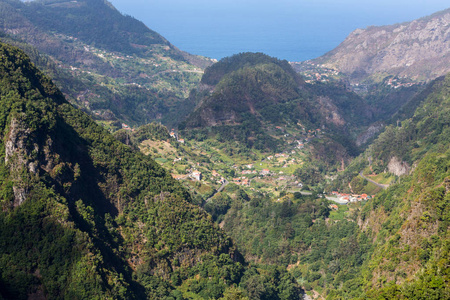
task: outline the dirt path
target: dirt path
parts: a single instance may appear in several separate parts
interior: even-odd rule
[[[183,69],[181,70],[169,70],[161,71],[157,73],[153,74],[150,76],[148,77],[152,78],[156,77],[156,76],[168,73],[184,73],[182,72],[191,73],[196,73],[203,74],[204,72],[205,71],[188,70]]]

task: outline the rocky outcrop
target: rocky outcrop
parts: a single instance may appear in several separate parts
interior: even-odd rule
[[[57,162],[57,154],[54,154],[52,148],[53,140],[48,136],[45,142],[39,142],[36,136],[36,132],[31,130],[27,125],[26,121],[22,120],[22,116],[12,118],[10,123],[8,133],[5,139],[5,163],[9,170],[13,184],[14,200],[12,204],[13,208],[19,206],[26,200],[34,180],[38,178],[41,172],[45,172],[58,182],[62,181],[63,177],[67,177],[66,173],[70,173],[72,179],[73,177],[73,170],[72,166],[65,163]]]
[[[209,127],[213,126],[228,125],[235,125],[239,123],[238,118],[235,111],[223,111],[225,110],[216,111],[209,107],[206,108],[200,111],[199,115],[202,122],[200,125],[203,126]]]
[[[330,67],[335,68],[357,80],[363,79],[374,74],[382,74],[404,76],[421,81],[433,79],[450,72],[450,8],[431,16],[405,23],[387,26],[375,27],[374,26],[364,29],[358,29],[354,31],[334,50],[315,60],[315,62]]]
[[[392,157],[388,164],[388,171],[398,176],[409,174],[411,168],[407,163],[400,160],[395,156],[393,157]]]
[[[328,97],[321,96],[317,97],[318,102],[320,105],[320,110],[322,115],[328,123],[331,123],[337,126],[344,126],[346,123],[342,116],[339,114],[339,110],[337,107],[329,97]]]
[[[384,127],[385,126],[381,123],[374,123],[366,130],[361,134],[357,137],[356,144],[358,146],[360,146],[366,143],[371,139],[375,137]]]
[[[32,161],[30,155],[33,150],[38,151],[38,145],[32,143],[29,139],[31,132],[18,118],[13,118],[10,124],[9,133],[5,141],[5,163],[9,168],[13,182],[14,201],[12,206],[16,207],[22,204],[26,199],[29,191],[28,180],[24,180],[24,176],[30,176],[27,174],[36,174],[37,165],[36,162]],[[30,149],[30,145],[35,149]]]

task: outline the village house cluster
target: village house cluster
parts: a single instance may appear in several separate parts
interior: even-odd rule
[[[185,140],[184,139],[180,139],[178,135],[179,134],[175,132],[173,128],[170,133],[169,132],[170,137],[174,138],[177,141],[182,144],[186,143],[185,142]]]
[[[173,174],[174,178],[188,180],[201,181],[205,184],[217,184],[221,185],[231,183],[251,189],[257,187],[268,185],[277,188],[284,186],[294,187],[296,189],[302,189],[303,184],[297,180],[292,174],[293,170],[301,164],[304,153],[301,149],[306,148],[308,143],[323,137],[326,129],[325,126],[313,129],[309,129],[299,122],[292,124],[295,129],[292,133],[288,130],[292,128],[286,125],[280,126],[274,126],[267,130],[281,133],[286,138],[285,141],[290,147],[284,151],[271,154],[264,157],[256,164],[247,162],[248,163],[239,164],[217,160],[224,165],[218,170],[212,170],[210,164],[205,162],[190,162],[190,159],[185,159],[175,156],[172,163],[175,167],[177,172],[181,172],[185,175],[177,175]],[[212,161],[217,159],[211,157],[209,152],[201,147],[194,147],[200,152],[199,156],[209,157]],[[169,134],[172,139],[182,142],[175,129],[169,129]],[[184,165],[187,164],[192,166],[190,168]],[[180,161],[178,168],[175,166]]]
[[[374,195],[370,196],[366,194],[360,194],[362,195],[356,194],[352,194],[340,193],[336,191],[333,191],[332,194],[333,195],[339,198],[340,201],[353,202],[357,202],[365,200],[368,200],[374,197]]]
[[[199,171],[196,170],[194,171],[190,174],[191,175],[189,176],[195,180],[200,181],[202,178],[202,173]]]
[[[394,78],[389,78],[386,84],[389,86],[393,87],[395,89],[402,87],[410,87],[416,84],[411,82],[401,82],[406,80],[407,81],[405,77],[401,79],[396,77],[392,77]]]
[[[188,174],[182,175],[184,174],[171,174],[174,179],[179,180],[183,180],[189,178],[193,179],[194,180],[201,181],[203,177],[202,173],[201,172],[197,170],[193,170]]]
[[[326,65],[317,65],[310,61],[305,61],[307,62],[302,63],[300,72],[305,78],[305,82],[308,83],[323,82],[327,82],[331,79],[336,79],[339,77],[340,73],[338,70]]]
[[[238,178],[233,178],[233,183],[237,185],[246,186],[250,186],[250,182],[251,180],[245,177],[236,177]]]
[[[218,184],[222,184],[226,182],[226,179],[220,175],[217,171],[213,170],[212,171],[211,173],[213,177],[212,176],[211,181],[214,181],[216,177],[220,177],[220,179],[216,181]]]

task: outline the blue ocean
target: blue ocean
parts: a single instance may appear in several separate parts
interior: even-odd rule
[[[258,1],[252,0],[218,0],[214,1],[198,0],[185,1],[179,0],[113,0],[112,3],[122,12],[142,21],[150,28],[158,32],[180,49],[190,53],[218,59],[242,52],[262,52],[275,57],[292,61],[302,61],[318,57],[331,50],[341,43],[349,33],[358,28],[365,28],[372,25],[385,25],[409,21],[425,16],[446,8],[449,4],[442,0],[414,1],[399,0],[395,1],[317,0],[262,0]]]

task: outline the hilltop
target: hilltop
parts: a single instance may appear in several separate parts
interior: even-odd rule
[[[196,100],[198,104],[196,111],[186,120],[186,126],[190,128],[221,125],[237,125],[243,122],[242,114],[249,114],[256,117],[270,110],[276,105],[280,106],[291,100],[300,98],[300,89],[301,81],[287,62],[275,59],[260,53],[244,53],[224,59],[207,69],[201,81],[202,87],[202,92]],[[297,106],[304,118],[309,107],[301,107],[310,105],[305,100]],[[274,122],[280,122],[281,118],[273,115]]]
[[[323,159],[331,164],[341,164],[357,151],[353,140],[361,129],[370,124],[371,110],[363,99],[340,84],[328,83],[314,85],[305,83],[301,77],[294,71],[287,61],[282,61],[260,53],[241,53],[222,60],[206,69],[198,88],[192,91],[189,100],[196,109],[179,126],[185,136],[192,138],[215,137],[219,142],[236,141],[248,148],[266,151],[285,151],[290,139],[307,139],[312,132],[329,132],[322,136],[324,142],[316,145],[314,153],[319,160]],[[329,151],[335,151],[337,159],[327,159]]]

